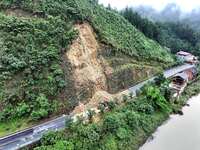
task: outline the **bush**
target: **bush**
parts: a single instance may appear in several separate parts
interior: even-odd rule
[[[164,74],[159,74],[154,80],[156,85],[159,86],[165,82],[167,80],[164,76]]]
[[[8,105],[12,105],[12,107],[17,113],[17,117],[27,117],[34,111],[32,114],[36,118],[42,118],[38,116],[46,116],[47,112],[49,113],[49,106],[41,110],[37,110],[39,106],[36,105],[38,96],[42,93],[52,100],[56,98],[66,84],[64,74],[61,66],[62,58],[60,57],[61,53],[61,49],[66,48],[76,36],[77,33],[73,30],[70,21],[58,14],[58,16],[50,16],[48,15],[44,18],[31,17],[27,18],[15,17],[1,14],[0,15],[0,34],[2,35],[0,39],[0,83],[1,95],[2,101],[6,101]],[[22,1],[18,4],[23,9],[33,9],[36,7],[32,7],[32,1],[24,2],[26,1]],[[7,120],[16,117],[16,114],[10,113],[8,115]],[[17,4],[13,1],[9,1],[8,7],[14,6]],[[6,1],[2,1],[0,7],[6,3]],[[46,0],[43,4],[47,4],[50,0]],[[5,84],[9,82],[9,87]],[[3,109],[7,109],[7,104]],[[23,108],[15,107],[19,105]],[[14,90],[16,93],[12,94]],[[30,111],[28,106],[30,106]]]
[[[11,106],[13,105],[10,105],[6,106],[6,108],[2,111],[0,113],[0,121],[3,121],[11,119],[11,116],[16,116],[16,113],[13,107]]]
[[[31,110],[30,106],[24,103],[23,103],[19,104],[19,106],[17,108],[17,112],[16,113],[18,117],[25,117],[29,116],[29,115],[31,111]]]
[[[148,101],[155,109],[156,110],[161,110],[165,112],[170,112],[171,110],[170,106],[169,108],[169,103],[167,102],[165,98],[161,93],[159,88],[151,86],[146,86],[143,91],[143,94]]]
[[[108,136],[108,138],[107,136],[103,142],[101,147],[103,147],[100,149],[105,150],[118,150],[117,145],[117,141],[114,139],[116,138],[111,135]]]
[[[107,131],[105,132],[115,132],[120,128],[122,124],[122,119],[121,121],[119,116],[118,115],[120,114],[117,113],[115,113],[111,115],[105,117],[103,124],[103,129]]]
[[[30,116],[33,121],[36,121],[40,119],[44,118],[48,116],[48,111],[44,109],[40,109],[36,111],[33,111]]]
[[[52,113],[52,109],[48,101],[48,100],[45,95],[41,94],[40,95],[36,100],[34,107],[34,109],[31,114],[31,116],[30,114],[32,120],[36,121],[40,119],[48,116],[51,111]]]
[[[142,99],[136,99],[138,100],[134,102],[133,107],[136,111],[147,114],[149,114],[149,115],[154,113],[155,111],[153,106],[149,103],[148,104],[148,100],[144,98],[140,98]]]
[[[74,144],[72,143],[74,142],[64,141],[58,141],[55,145],[55,150],[74,150],[75,148]]]
[[[131,132],[126,130],[128,129],[123,128],[119,128],[117,131],[116,135],[119,140],[123,140],[127,139],[130,135],[129,132]]]
[[[56,132],[50,131],[52,132],[49,132],[43,136],[42,140],[41,141],[42,144],[45,145],[52,145],[56,144],[57,141],[56,140],[60,138],[58,135],[58,133]]]
[[[133,130],[137,130],[139,128],[139,124],[140,116],[139,114],[133,111],[126,111],[125,113],[126,117],[126,121],[129,127]]]
[[[109,101],[107,104],[109,109],[111,110],[115,108],[116,107],[116,103],[113,101]]]

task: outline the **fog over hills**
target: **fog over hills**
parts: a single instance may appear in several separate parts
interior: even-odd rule
[[[179,0],[158,0],[160,1],[154,0],[147,0],[149,1],[143,0],[125,0],[121,1],[111,0],[99,0],[99,3],[105,5],[103,6],[107,6],[109,5],[113,8],[118,10],[122,10],[126,7],[131,7],[141,15],[148,18],[153,21],[166,22],[177,22],[186,23],[188,24],[196,30],[200,30],[200,26],[199,28],[200,22],[200,1],[190,0],[183,0],[185,1]]]
[[[185,12],[175,3],[169,3],[163,10],[159,11],[150,6],[140,5],[142,6],[133,7],[134,10],[138,12],[138,13],[144,17],[146,17],[154,21],[169,22],[182,22],[188,24],[193,27],[193,28],[198,30],[200,29],[199,24],[200,26],[200,8],[196,8],[189,12]]]

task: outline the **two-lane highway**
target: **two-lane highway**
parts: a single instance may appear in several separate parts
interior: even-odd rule
[[[40,125],[36,126],[26,130],[19,132],[13,134],[2,138],[0,138],[0,150],[14,150],[19,149],[35,142],[39,141],[44,134],[50,131],[56,131],[61,130],[65,128],[66,121],[68,121],[70,120],[70,116],[62,115],[64,116],[62,116],[51,121],[49,121]]]
[[[50,131],[56,131],[64,129],[66,125],[65,123],[69,121],[71,118],[71,116],[68,116],[64,115],[60,117],[51,121],[49,121],[40,125],[36,126],[20,132],[15,133],[11,135],[1,138],[0,139],[0,150],[16,150],[21,148],[38,141],[41,139],[44,134]],[[193,65],[186,64],[184,65],[167,70],[164,72],[164,76],[167,78],[168,78],[178,73],[191,68],[195,66]],[[146,84],[146,83],[155,79],[155,77],[152,78],[139,84],[138,84],[130,88],[129,87],[129,91],[135,94],[137,90],[138,90]]]

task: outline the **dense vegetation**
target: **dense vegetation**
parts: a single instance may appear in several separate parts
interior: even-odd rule
[[[144,141],[163,121],[167,119],[169,114],[173,111],[174,112],[178,112],[191,96],[198,94],[200,89],[199,84],[200,83],[199,76],[194,83],[190,83],[178,101],[175,102],[169,101],[168,92],[168,81],[161,76],[155,80],[155,82],[145,86],[142,90],[138,92],[138,98],[132,98],[132,95],[123,98],[126,105],[119,106],[116,104],[111,106],[109,112],[101,111],[102,120],[97,123],[92,122],[88,123],[83,123],[80,119],[80,121],[76,123],[68,124],[66,130],[59,132],[51,132],[45,135],[42,139],[39,147],[37,147],[33,150],[49,150],[53,149],[66,150],[92,149],[119,150],[123,149],[132,150],[136,150]]]
[[[200,13],[200,9],[197,7],[190,11],[186,12],[181,9],[176,3],[169,3],[160,11],[158,11],[150,6],[144,6],[134,7],[134,11],[135,10],[140,14],[143,16],[148,18],[154,21],[163,22],[175,22],[173,23],[180,22],[186,24],[187,24],[193,28],[194,30],[199,32],[200,30],[200,21],[199,17]]]
[[[47,98],[51,96],[56,96],[60,89],[61,89],[65,86],[65,82],[63,76],[63,72],[60,66],[61,64],[60,62],[61,48],[67,46],[72,38],[74,34],[73,30],[59,18],[49,18],[45,21],[41,20],[30,19],[26,20],[22,20],[15,18],[1,15],[0,31],[2,36],[1,39],[1,72],[2,72],[0,77],[1,81],[1,98],[2,102],[6,107],[2,113],[1,111],[1,119],[9,119],[10,116],[16,115],[19,117],[30,114],[34,116],[40,115],[43,116],[43,115],[47,116],[49,108]],[[40,109],[36,111],[40,114],[36,114],[34,109]],[[22,101],[16,105],[21,99]],[[17,109],[17,113],[15,112]],[[37,94],[42,93],[44,94]]]
[[[107,9],[102,6],[98,5],[97,0],[12,0],[1,0],[0,3],[0,103],[0,123],[4,122],[15,119],[15,120],[26,117],[32,121],[37,121],[44,118],[49,117],[50,114],[59,112],[61,107],[66,109],[65,103],[69,99],[62,99],[60,96],[68,83],[65,72],[65,68],[71,68],[63,61],[63,57],[72,42],[77,36],[77,32],[72,28],[75,23],[89,22],[97,34],[98,40],[112,51],[112,55],[119,54],[118,57],[122,54],[134,61],[142,61],[142,64],[157,62],[162,66],[169,66],[175,62],[172,55],[164,48],[158,44],[158,42],[164,46],[169,47],[175,52],[178,46],[188,45],[182,48],[189,46],[194,47],[198,46],[196,38],[196,34],[186,26],[181,25],[177,27],[172,24],[163,25],[154,23],[142,18],[138,15],[129,10],[122,13],[125,18],[115,11]],[[105,109],[101,104],[101,120],[98,122],[93,122],[94,113],[90,111],[90,123],[85,123],[81,120],[75,123],[71,123],[68,128],[61,132],[50,133],[43,138],[39,146],[35,150],[65,150],[100,149],[104,150],[127,149],[133,150],[138,148],[144,141],[155,129],[160,124],[165,120],[168,116],[179,104],[170,103],[170,93],[168,87],[168,82],[161,76],[155,83],[145,86],[142,90],[137,92],[138,98],[124,96],[124,105],[119,105],[115,100],[108,103],[109,113]],[[131,68],[132,66],[125,65],[120,68],[114,68],[117,75],[124,67]],[[171,42],[177,42],[177,39],[181,39],[180,43],[171,44]],[[23,13],[21,17],[17,15],[18,10]],[[10,15],[7,11],[13,11],[15,15]],[[164,42],[169,41],[169,43]]]
[[[199,48],[200,50],[199,43],[200,45],[199,37],[199,33],[193,30],[192,28],[185,24],[179,23],[158,23],[158,25],[161,30],[160,38],[159,43],[164,46],[169,47],[174,53],[178,51],[182,50],[190,52],[199,56],[200,54]]]
[[[157,60],[161,62],[171,62],[173,61],[170,55],[161,47],[153,41],[147,38],[136,29],[122,17],[120,15],[113,11],[106,10],[104,7],[97,4],[97,1],[93,0],[84,0],[80,1],[76,0],[69,0],[65,1],[61,0],[55,2],[51,0],[47,0],[43,1],[38,1],[38,5],[35,6],[35,3],[31,2],[21,1],[21,4],[19,4],[23,9],[32,12],[36,12],[40,11],[45,12],[52,14],[67,14],[71,18],[79,22],[82,21],[89,21],[94,28],[97,32],[101,41],[112,46],[114,50],[121,51],[127,55],[134,56],[139,59],[143,58],[144,59]],[[13,3],[1,4],[5,7],[11,7],[16,2],[11,2]]]
[[[125,8],[121,13],[129,22],[141,31],[148,37],[152,39],[157,41],[160,45],[170,48],[173,53],[175,53],[178,51],[182,50],[186,51],[191,52],[199,56],[200,54],[200,46],[199,48],[200,42],[200,33],[199,33],[193,29],[188,25],[180,22],[153,22],[147,19],[148,18],[143,18],[136,12],[131,8]]]
[[[127,7],[125,9],[121,11],[121,14],[133,25],[142,32],[148,37],[151,39],[156,40],[154,41],[159,41],[159,35],[160,31],[158,26],[153,22],[146,18],[142,18],[137,12],[133,12],[135,11],[131,8]]]
[[[103,43],[110,46],[114,52],[121,52],[128,56],[138,60],[151,61],[158,61],[168,66],[170,64],[174,61],[169,53],[157,43],[147,38],[135,28],[119,14],[113,11],[108,10],[97,4],[97,1],[93,0],[84,0],[80,1],[68,0],[67,1],[61,0],[56,1],[52,0],[35,1],[19,0],[2,0],[0,3],[0,36],[0,95],[0,121],[10,120],[12,118],[31,117],[31,120],[37,120],[49,116],[52,112],[56,112],[59,105],[58,96],[67,83],[62,66],[62,55],[76,36],[76,33],[73,29],[73,24],[79,22],[88,21],[94,28],[98,35],[99,40]],[[21,18],[17,14],[19,10],[22,14]],[[9,11],[14,12],[14,16],[8,14]]]
[[[0,59],[0,100],[1,108],[3,108],[0,113],[0,121],[8,120],[14,118],[26,117],[30,115],[33,120],[37,120],[47,116],[56,109],[58,102],[56,99],[57,94],[65,87],[65,81],[63,71],[61,67],[62,59],[61,58],[62,53],[61,48],[67,48],[73,38],[75,37],[76,33],[72,28],[71,23],[59,16],[55,17],[49,16],[45,19],[34,18],[26,19],[7,16],[0,14]]]
[[[136,150],[144,141],[155,129],[169,114],[172,110],[173,107],[170,103],[168,98],[164,96],[167,88],[168,82],[164,80],[164,82],[156,82],[160,84],[153,84],[147,85],[139,92],[138,98],[127,97],[125,95],[124,99],[125,105],[121,106],[115,105],[111,105],[114,107],[109,107],[111,112],[102,111],[101,117],[102,117],[101,121],[97,123],[93,123],[85,124],[81,122],[73,123],[65,130],[61,132],[53,133],[52,132],[43,137],[41,141],[41,146],[34,150],[49,150],[58,149],[62,150],[66,149],[75,150],[80,150],[84,149],[93,150],[101,149],[106,150],[120,150],[124,149],[129,150]],[[160,85],[163,88],[159,88]]]

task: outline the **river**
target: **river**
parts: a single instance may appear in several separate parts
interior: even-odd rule
[[[169,120],[165,122],[162,126],[161,125],[153,135],[153,138],[149,138],[149,140],[138,150],[200,150],[200,95],[197,96],[192,98],[188,101],[189,107],[187,106],[183,108],[183,112],[184,114],[183,116],[177,115],[171,115]]]

